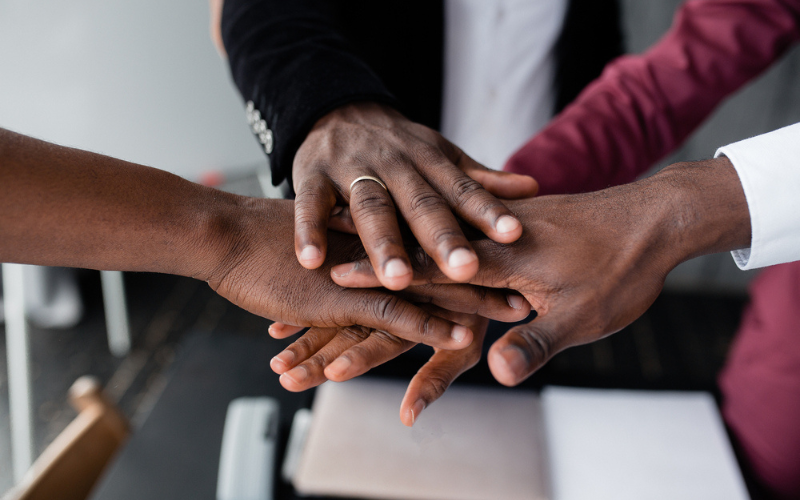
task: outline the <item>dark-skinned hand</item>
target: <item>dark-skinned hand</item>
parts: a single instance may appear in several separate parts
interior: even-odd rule
[[[507,203],[524,225],[523,237],[510,245],[485,240],[472,243],[482,262],[480,270],[470,282],[482,286],[518,290],[539,314],[533,322],[513,328],[491,347],[488,357],[490,369],[499,382],[512,387],[527,378],[557,353],[569,347],[594,341],[618,331],[638,318],[655,300],[669,271],[682,261],[703,254],[746,247],[750,242],[750,222],[748,208],[738,176],[728,160],[724,157],[703,162],[674,165],[649,178],[629,184],[582,195],[552,196]],[[332,278],[342,286],[367,287],[380,285],[368,260],[332,268]],[[446,283],[450,281],[422,251],[414,252],[415,284]]]
[[[494,241],[508,243],[520,238],[522,227],[514,215],[495,195],[504,198],[520,198],[534,195],[538,187],[531,177],[488,170],[473,160],[435,131],[409,120],[389,106],[366,102],[350,104],[336,109],[317,122],[297,151],[292,168],[293,185],[296,193],[295,230],[295,249],[299,262],[309,270],[321,266],[331,245],[326,232],[329,216],[336,205],[349,207],[354,224],[382,285],[392,290],[401,290],[411,283],[412,271],[401,234],[398,213],[410,228],[419,243],[447,277],[456,281],[465,281],[474,276],[478,268],[477,256],[458,225],[457,216],[477,228]],[[363,180],[350,187],[353,181],[363,175],[379,178],[387,188],[372,180]]]
[[[161,272],[193,277],[208,282],[218,293],[249,311],[271,319],[306,326],[340,327],[359,325],[393,333],[405,339],[445,349],[459,349],[471,345],[472,335],[468,328],[436,316],[384,290],[346,290],[331,282],[330,265],[366,257],[358,237],[341,233],[330,236],[335,245],[327,266],[311,271],[299,265],[293,251],[294,204],[289,201],[246,198],[195,184],[163,171],[88,152],[62,147],[0,129],[0,249],[0,261],[44,265],[68,266],[98,269]],[[461,285],[467,296],[456,291],[444,298],[427,300],[451,309],[466,307],[472,313],[474,305],[467,304],[470,286]],[[493,303],[510,310],[504,291]]]
[[[289,391],[302,391],[315,387],[328,380],[342,382],[357,377],[405,352],[417,344],[385,332],[358,327],[343,328],[312,328],[272,360],[270,366],[280,377],[280,384]],[[434,348],[434,354],[419,370],[410,382],[400,406],[400,419],[404,425],[412,426],[423,410],[439,398],[460,375],[477,364],[481,356],[488,320],[476,314],[456,313],[433,306],[421,306],[431,313],[469,327],[474,334],[473,343],[468,347],[454,352]],[[274,338],[283,338],[297,332],[296,328],[279,325],[269,330]],[[527,306],[525,315],[520,311],[519,319],[524,318],[530,310]]]

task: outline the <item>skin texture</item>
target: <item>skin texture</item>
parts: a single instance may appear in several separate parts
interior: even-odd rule
[[[270,362],[270,367],[281,376],[280,383],[286,389],[295,392],[309,389],[329,380],[339,382],[348,380],[364,374],[372,368],[388,361],[405,352],[417,344],[384,332],[362,328],[312,328]],[[467,348],[456,351],[447,351],[435,348],[432,356],[420,369],[410,382],[400,406],[400,419],[403,424],[411,427],[422,411],[440,397],[457,377],[476,365],[480,359],[483,341],[488,323],[487,319],[476,314],[457,313],[434,307],[425,307],[430,312],[467,326],[473,331],[475,336],[472,344]],[[293,327],[286,328],[270,328],[270,334],[278,339],[296,333]],[[524,319],[527,313],[519,318]]]
[[[747,247],[750,241],[749,210],[737,175],[727,157],[702,162],[674,165],[649,178],[637,182],[592,193],[566,196],[550,196],[507,203],[524,224],[523,238],[504,246],[487,240],[472,243],[483,264],[471,283],[483,286],[510,289],[520,292],[539,314],[533,322],[512,329],[490,348],[488,359],[490,369],[498,381],[509,386],[516,385],[533,373],[557,353],[569,347],[594,341],[616,332],[633,322],[650,306],[660,292],[667,273],[681,262],[699,255]],[[402,352],[402,348],[387,340],[381,344],[385,348],[359,352],[344,376],[335,370],[336,360],[325,360],[325,375],[334,380],[349,378]],[[332,278],[341,286],[368,287],[380,285],[368,260],[333,267]],[[416,284],[451,282],[423,252],[413,252]],[[430,404],[422,397],[412,402],[407,395],[400,418],[408,425],[404,412]],[[321,348],[302,351],[308,365],[321,364],[315,357]],[[471,366],[470,352],[466,350],[451,353],[453,358],[463,357],[462,366]],[[443,381],[432,379],[432,384],[447,388],[453,377]],[[476,330],[476,340],[483,337],[482,331]]]
[[[435,131],[410,121],[390,107],[375,103],[364,102],[345,105],[324,116],[315,124],[295,156],[292,173],[296,195],[295,248],[299,262],[311,270],[322,265],[330,245],[325,236],[329,217],[336,204],[349,207],[353,222],[382,285],[392,290],[401,290],[411,284],[412,268],[404,246],[398,214],[424,249],[446,276],[455,281],[466,281],[478,271],[478,258],[458,225],[457,215],[496,242],[510,243],[520,237],[523,229],[515,216],[494,194],[506,198],[533,196],[538,188],[534,180],[526,176],[490,171],[470,158]],[[372,176],[382,180],[388,189],[373,181],[361,181],[350,187],[352,182],[362,176]]]
[[[358,325],[389,332],[413,342],[421,342],[444,349],[460,349],[472,344],[472,332],[384,291],[343,289],[330,281],[330,266],[366,255],[358,239],[347,234],[331,234],[333,249],[325,266],[311,271],[300,266],[293,253],[293,202],[246,198],[194,184],[166,172],[83,151],[62,147],[0,129],[0,261],[7,262],[113,270],[164,272],[206,280],[216,292],[242,308],[267,318],[304,326],[339,327]],[[473,311],[468,294],[455,295],[453,299],[429,298],[423,288],[415,300]],[[503,308],[501,298],[492,302]],[[491,312],[503,316],[503,310]]]

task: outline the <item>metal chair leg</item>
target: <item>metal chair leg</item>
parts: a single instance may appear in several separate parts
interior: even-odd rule
[[[27,325],[25,315],[23,264],[2,264],[6,329],[6,334],[9,393],[12,463],[15,482],[19,483],[33,462],[32,400],[31,396],[30,355]]]
[[[101,280],[106,320],[109,349],[114,356],[122,357],[130,353],[131,340],[124,285],[123,273],[118,271],[101,271]]]

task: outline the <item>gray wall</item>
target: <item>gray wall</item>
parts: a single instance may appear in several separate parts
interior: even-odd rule
[[[209,36],[208,2],[203,0],[0,0],[0,126],[62,144],[83,148],[168,170],[194,180],[206,171],[235,172],[266,161],[246,123],[242,101],[231,84],[226,63],[217,55]]]

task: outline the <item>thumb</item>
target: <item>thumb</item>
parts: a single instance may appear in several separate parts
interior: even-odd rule
[[[464,154],[461,158],[458,166],[470,177],[479,183],[489,192],[496,197],[504,199],[520,199],[533,197],[537,194],[539,186],[536,180],[530,176],[501,171],[491,170]]]
[[[514,386],[522,382],[540,368],[555,354],[570,346],[565,322],[559,322],[556,316],[551,313],[544,317],[536,319],[530,323],[512,328],[502,337],[493,344],[488,353],[488,362],[490,370],[497,381],[506,386]]]

